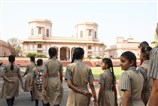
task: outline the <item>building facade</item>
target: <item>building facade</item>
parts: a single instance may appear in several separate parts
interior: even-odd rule
[[[3,57],[11,55],[10,54],[9,47],[8,43],[2,40],[0,40],[0,57]]]
[[[28,53],[40,53],[44,54],[48,56],[48,49],[51,47],[56,47],[56,48],[58,52],[58,59],[63,60],[71,60],[72,58],[72,54],[75,47],[81,47],[84,49],[85,53],[85,58],[91,57],[89,58],[94,58],[98,56],[104,56],[105,48],[106,47],[104,43],[98,40],[98,27],[97,23],[92,22],[88,22],[77,24],[75,27],[76,31],[74,36],[70,37],[58,37],[53,35],[52,32],[52,23],[50,20],[42,19],[34,19],[36,20],[31,20],[29,23],[29,37],[28,39],[23,41],[23,55],[25,55]]]
[[[138,44],[139,46],[140,42],[132,38],[129,38],[125,39],[122,37],[117,37],[117,39],[116,37],[117,41],[116,45],[113,45],[106,48],[105,52],[105,56],[108,57],[115,58],[119,58],[123,52],[127,51],[131,51],[135,54],[138,59],[139,57]]]

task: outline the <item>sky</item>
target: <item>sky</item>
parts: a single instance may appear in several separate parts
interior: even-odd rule
[[[48,19],[53,23],[52,28],[52,36],[56,36],[71,37],[75,32],[75,25],[84,22],[95,22],[99,25],[98,28],[98,38],[102,41],[107,45],[116,44],[116,37],[126,37],[124,38],[132,37],[137,40],[141,42],[141,41],[145,41],[152,42],[154,39],[156,24],[158,21],[158,0],[96,0],[98,1],[92,0],[74,0],[70,1],[66,0],[62,1],[63,0],[0,0],[0,39],[6,41],[10,38],[15,37],[21,40],[28,39],[29,35],[29,26],[28,22],[32,19]]]

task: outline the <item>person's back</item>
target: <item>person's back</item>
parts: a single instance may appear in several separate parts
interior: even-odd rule
[[[9,64],[7,64],[4,68],[2,76],[4,78],[4,82],[1,92],[0,97],[4,99],[6,99],[8,106],[13,106],[15,97],[17,97],[19,94],[19,80],[20,80],[22,88],[23,90],[23,84],[20,72],[20,70],[19,65],[18,67],[15,63],[14,65],[15,57],[16,56],[10,55],[9,58]]]
[[[19,71],[20,69],[18,65],[14,64],[13,63],[14,69],[12,70],[10,70],[11,64],[7,64],[4,68],[5,71],[6,69],[6,76],[11,77],[18,77]]]
[[[90,97],[93,95],[89,92],[87,84],[88,86],[88,83],[90,87],[94,96],[95,102],[95,104],[97,104],[97,100],[95,91],[93,83],[94,77],[93,79],[93,75],[91,71],[91,68],[83,63],[82,61],[84,54],[84,50],[82,48],[78,47],[77,49],[76,47],[73,54],[72,63],[68,65],[66,71],[65,78],[67,82],[67,84],[70,89],[69,95],[68,97],[66,106],[89,106],[90,101]]]
[[[72,74],[73,78],[72,76],[73,84],[79,87],[82,86],[86,86],[88,83],[88,76],[91,70],[89,66],[86,65],[79,60],[75,60],[75,62],[71,64],[70,63],[67,67],[68,70],[71,70]]]
[[[53,76],[51,77],[55,76],[54,77],[56,76],[57,78],[60,70],[61,72],[62,68],[62,64],[59,60],[58,61],[56,57],[54,57],[50,59],[45,62],[45,66],[46,66],[48,72],[48,76]]]
[[[43,86],[46,86],[44,87],[43,87],[42,91],[45,96],[44,97],[44,105],[46,106],[50,106],[50,104],[53,104],[54,106],[58,106],[62,103],[63,97],[63,88],[62,84],[63,76],[63,68],[61,62],[57,60],[56,54],[57,56],[57,52],[56,48],[52,47],[50,49],[49,47],[48,53],[49,51],[49,56],[50,56],[49,60],[46,61],[44,65],[45,65],[45,69],[43,75]]]

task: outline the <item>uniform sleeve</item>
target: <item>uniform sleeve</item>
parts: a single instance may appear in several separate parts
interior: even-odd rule
[[[4,73],[4,68],[6,67],[1,67],[0,71],[1,75]]]
[[[47,73],[48,68],[46,64],[43,65],[44,71],[42,72]]]
[[[145,69],[144,68],[140,66],[140,68],[139,66],[137,70],[140,71],[140,72],[143,76],[145,81],[147,77],[146,74]]]
[[[123,72],[121,76],[121,80],[120,78],[121,82],[121,86],[120,84],[121,91],[127,91],[125,90],[130,91],[131,89],[131,83],[130,78],[127,72]]]
[[[105,84],[105,77],[104,79],[103,74],[100,74],[100,77],[99,84],[103,84],[101,85]]]
[[[92,70],[90,68],[89,71],[88,82],[93,82],[94,81],[94,77],[92,73]]]
[[[65,76],[65,80],[72,80],[72,72],[71,71],[67,66]]]

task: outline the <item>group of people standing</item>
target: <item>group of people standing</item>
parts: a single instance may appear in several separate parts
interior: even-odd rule
[[[84,51],[82,47],[77,47],[74,49],[73,56],[71,63],[66,67],[65,79],[69,88],[70,88],[69,95],[67,101],[67,106],[91,106],[91,97],[93,97],[94,106],[154,106],[158,106],[158,47],[153,48],[153,49],[149,46],[147,42],[143,42],[139,45],[141,65],[137,68],[137,62],[135,54],[130,51],[123,52],[120,57],[120,66],[124,71],[121,76],[118,88],[119,88],[121,99],[119,102],[117,101],[116,78],[114,74],[113,65],[111,58],[106,58],[102,59],[101,67],[104,72],[100,76],[99,82],[100,86],[98,96],[97,96],[95,88],[93,83],[94,79],[92,71],[90,67],[83,62],[84,56]],[[23,76],[21,76],[20,72],[20,68],[15,64],[14,65],[15,57],[12,55],[9,56],[9,61],[10,63],[3,68],[2,77],[4,78],[4,82],[0,96],[2,98],[6,99],[8,106],[13,106],[15,97],[17,97],[19,92],[19,80],[20,80],[22,88],[25,91],[30,92],[31,96],[31,100],[35,100],[35,106],[38,106],[38,101],[41,100],[44,106],[51,106],[49,105],[59,106],[63,101],[63,88],[62,84],[63,80],[63,67],[61,62],[57,58],[57,52],[56,48],[52,47],[48,50],[49,55],[49,59],[44,63],[42,59],[38,59],[36,63],[34,57],[30,57],[31,63],[26,67],[26,71]],[[22,77],[24,77],[26,74],[25,80],[25,84],[23,85]],[[158,36],[158,24],[156,30]],[[91,90],[89,92],[88,85]]]

